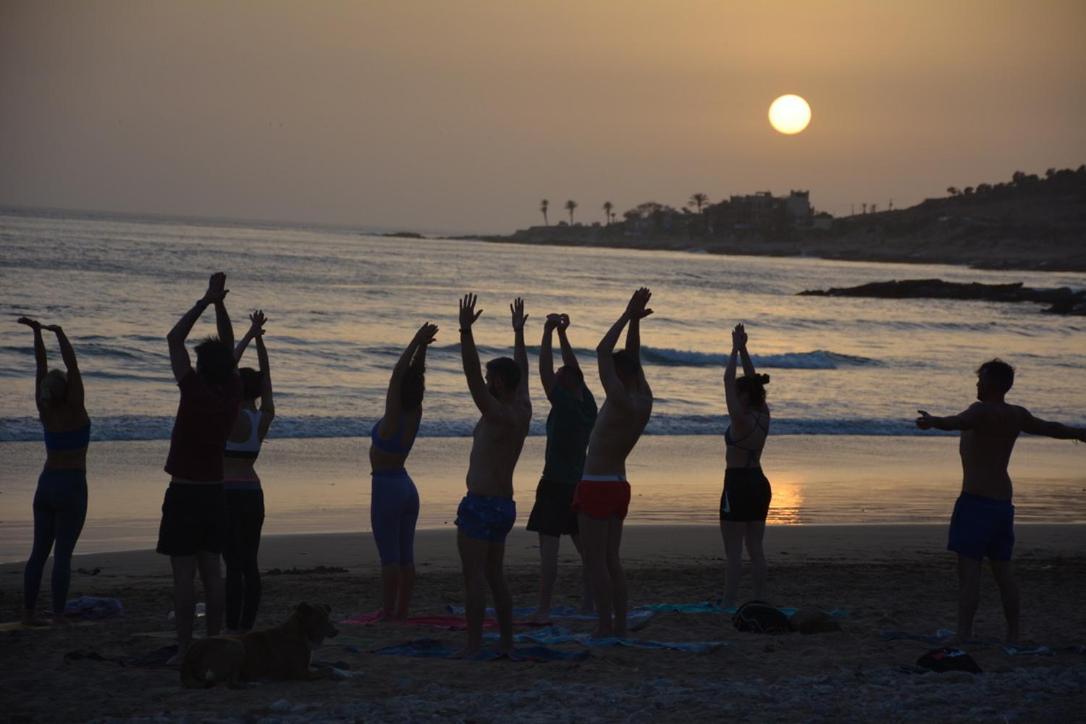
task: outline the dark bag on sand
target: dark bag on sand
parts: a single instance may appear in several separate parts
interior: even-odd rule
[[[940,673],[951,671],[964,671],[975,674],[983,672],[973,658],[968,654],[958,649],[948,648],[940,648],[929,651],[920,657],[917,661],[918,666]]]
[[[771,634],[787,633],[791,631],[788,618],[783,612],[767,603],[755,600],[742,604],[732,618],[733,626],[740,631]]]

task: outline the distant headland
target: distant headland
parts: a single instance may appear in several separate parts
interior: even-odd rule
[[[546,199],[538,207],[544,223],[501,236],[465,236],[456,238],[519,243],[697,251],[721,254],[800,256],[863,261],[958,264],[978,268],[1065,271],[1086,271],[1086,165],[1073,169],[1049,169],[1042,175],[1014,172],[1009,181],[948,188],[946,197],[932,198],[902,210],[862,204],[858,212],[838,218],[811,206],[809,190],[792,191],[786,196],[775,196],[768,191],[736,196],[711,204],[709,195],[695,192],[681,209],[650,200],[618,215],[609,201],[600,208],[604,221],[587,224],[576,221],[577,203],[571,200],[554,210]],[[551,215],[561,213],[570,219],[551,224]]]

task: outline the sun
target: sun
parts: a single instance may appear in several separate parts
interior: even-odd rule
[[[774,129],[785,135],[794,135],[803,131],[808,125],[811,119],[811,110],[809,104],[801,96],[789,94],[780,96],[771,104],[768,114],[769,120]]]

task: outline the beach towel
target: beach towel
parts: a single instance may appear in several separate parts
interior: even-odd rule
[[[1056,653],[1050,647],[1042,645],[1026,645],[1008,644],[1001,647],[1005,654],[1013,656],[1039,655],[1044,656],[1052,656]]]
[[[894,630],[883,630],[879,632],[880,638],[885,641],[902,640],[909,640],[932,644],[938,644],[946,641],[954,636],[954,632],[947,629],[939,629],[933,634],[928,635]]]
[[[396,624],[422,626],[448,630],[466,630],[466,622],[463,615],[456,615],[412,616],[403,621],[397,621]],[[339,622],[339,624],[368,626],[378,624],[383,618],[381,611],[355,614]],[[498,625],[495,619],[484,619],[483,629],[495,629]]]
[[[708,653],[724,645],[723,641],[709,642],[676,642],[614,637],[594,638],[589,633],[575,633],[558,625],[546,628],[514,634],[514,641],[550,645],[569,643],[576,643],[590,647],[625,647],[645,649],[663,649],[696,653]],[[493,638],[496,634],[488,634],[487,638]]]
[[[598,620],[598,616],[594,613],[584,613],[573,607],[552,607],[550,614],[551,619],[558,619],[588,621],[594,622]],[[627,625],[632,630],[638,630],[646,625],[656,612],[643,606],[627,612]],[[545,626],[548,624],[526,620],[535,615],[537,609],[533,607],[515,607],[513,610],[514,624],[522,626]],[[449,613],[460,616],[465,614],[465,608],[461,606],[446,605],[446,609]],[[487,608],[485,615],[488,620],[494,619],[496,614],[493,608]]]
[[[474,661],[491,661],[503,659],[520,662],[575,661],[581,661],[589,657],[589,653],[584,651],[568,652],[537,645],[516,649],[510,654],[504,654],[494,650],[485,650],[470,658]],[[459,657],[461,649],[445,642],[431,639],[420,639],[375,649],[372,653],[380,655],[402,656],[422,658],[437,658],[450,659]]]

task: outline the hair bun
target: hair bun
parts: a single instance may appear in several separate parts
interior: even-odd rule
[[[755,376],[760,381],[762,385],[768,385],[770,382],[770,374],[759,374]]]

